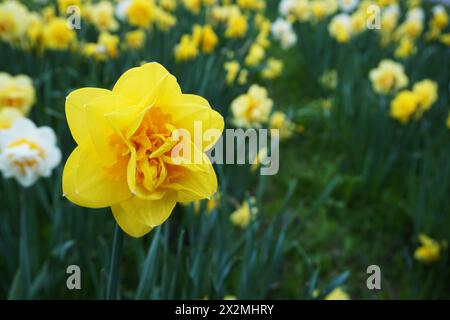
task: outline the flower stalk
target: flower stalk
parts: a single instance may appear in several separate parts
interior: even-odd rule
[[[107,292],[106,299],[111,300],[119,300],[119,294],[118,290],[119,288],[120,266],[124,238],[124,234],[116,222],[115,227],[112,251],[111,258],[110,269],[107,286]]]

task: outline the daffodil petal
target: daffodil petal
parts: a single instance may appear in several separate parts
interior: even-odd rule
[[[86,115],[89,132],[96,151],[99,156],[102,163],[109,165],[115,162],[117,156],[110,139],[118,134],[107,119],[106,115],[119,110],[129,109],[132,104],[131,100],[121,96],[112,94],[109,95],[103,96],[93,100],[88,104],[86,106]]]
[[[176,201],[174,196],[168,194],[160,200],[144,200],[137,197],[133,197],[128,200],[115,205],[112,208],[115,217],[120,216],[120,220],[116,218],[119,224],[128,234],[132,235],[136,233],[136,230],[126,228],[130,226],[141,226],[143,225],[152,228],[162,224],[171,214],[176,204]]]
[[[224,121],[222,116],[216,111],[211,108],[206,100],[197,96],[183,94],[183,103],[180,105],[174,105],[170,106],[165,109],[172,117],[173,123],[177,128],[186,130],[191,134],[191,139],[195,139],[196,134],[200,134],[200,137],[202,144],[203,151],[206,151],[214,145],[220,137],[224,127]],[[204,136],[202,135],[209,129],[215,130],[215,133],[209,137],[210,141],[203,141]],[[196,133],[195,129],[196,124],[198,129]]]
[[[98,208],[107,207],[123,201],[131,197],[132,195],[128,187],[125,174],[121,177],[112,180],[109,176],[104,166],[100,161],[94,148],[90,142],[79,146],[73,151],[66,162],[63,174],[63,193],[69,200],[78,205],[91,208]]]
[[[144,224],[137,218],[136,213],[132,211],[128,211],[120,205],[115,205],[111,207],[111,209],[114,217],[116,221],[123,231],[129,235],[137,238],[143,236],[152,230],[152,228]]]
[[[211,163],[205,163],[201,165],[196,165],[202,167],[202,171],[193,170],[189,170],[189,166],[185,167],[182,178],[170,184],[168,187],[169,188],[177,192],[177,201],[181,202],[201,200],[202,199],[209,199],[216,193],[218,184],[215,172]]]
[[[118,80],[113,88],[113,92],[116,94],[121,95],[133,100],[135,104],[145,104],[150,92],[162,78],[163,78],[170,73],[160,64],[154,62],[148,63],[141,66],[130,69],[123,74]]]
[[[66,99],[65,107],[65,111],[68,125],[73,137],[77,144],[80,144],[85,139],[89,138],[89,132],[86,120],[85,105],[94,99],[111,93],[111,91],[105,89],[95,88],[83,88],[74,91],[69,94]]]

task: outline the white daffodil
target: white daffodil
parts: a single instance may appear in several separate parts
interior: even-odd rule
[[[49,127],[38,127],[30,120],[26,118],[22,118],[15,121],[10,128],[0,131],[0,170],[5,178],[16,178],[19,183],[24,187],[28,187],[35,183],[39,177],[49,177],[53,168],[59,164],[61,159],[61,153],[56,144],[56,137],[54,131]]]

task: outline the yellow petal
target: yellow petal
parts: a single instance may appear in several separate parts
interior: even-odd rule
[[[170,73],[161,65],[155,62],[149,63],[130,69],[123,74],[118,80],[113,88],[113,92],[133,100],[135,104],[145,105],[147,99],[152,89],[166,76]]]
[[[182,167],[186,168],[181,178],[167,186],[171,189],[177,192],[177,202],[186,202],[204,199],[209,199],[216,193],[218,184],[216,175],[212,165],[208,160],[208,162],[204,161],[204,163],[195,165],[195,167],[187,165]],[[195,170],[189,170],[193,168],[197,169],[199,167],[203,168],[201,171]]]
[[[95,147],[95,149],[102,163],[106,165],[110,165],[114,163],[117,156],[111,141],[112,137],[117,135],[117,133],[111,124],[107,116],[108,114],[116,112],[119,110],[128,110],[129,112],[133,112],[131,100],[122,96],[110,94],[95,99],[86,105],[86,118],[90,136]]]
[[[132,236],[138,237],[146,233],[143,233],[143,226],[149,228],[147,232],[151,230],[153,228],[163,223],[170,215],[176,204],[175,197],[171,195],[167,195],[159,200],[143,200],[137,197],[133,197],[128,200],[112,206],[112,210],[117,222],[125,232]]]
[[[199,137],[202,144],[203,151],[206,151],[214,145],[220,137],[220,133],[222,133],[224,128],[224,121],[222,116],[216,111],[211,108],[206,100],[196,95],[183,94],[183,103],[178,105],[173,105],[166,108],[166,112],[170,113],[173,120],[173,124],[178,128],[186,129],[190,134],[192,139],[196,138],[195,126],[196,123],[202,127],[198,132],[201,136]],[[216,129],[218,134],[213,136],[210,141],[203,141],[203,134],[209,129]]]
[[[124,232],[133,237],[141,237],[143,236],[152,230],[152,228],[142,223],[137,217],[135,212],[128,212],[123,209],[120,205],[111,206],[112,212],[115,219],[118,224]]]
[[[123,201],[131,197],[132,195],[128,187],[125,174],[113,180],[112,181],[105,168],[101,163],[90,141],[81,145],[76,148],[69,157],[65,165],[63,175],[63,193],[69,200],[78,205],[86,207],[95,208],[107,207]]]
[[[111,91],[105,89],[93,88],[83,88],[74,91],[69,94],[66,99],[65,108],[66,116],[69,127],[73,137],[77,144],[79,144],[85,139],[89,137],[89,133],[86,120],[85,105],[94,99],[111,93]]]

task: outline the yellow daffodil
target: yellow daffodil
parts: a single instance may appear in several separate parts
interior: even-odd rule
[[[0,108],[0,130],[10,128],[14,121],[23,117],[22,113],[17,110],[17,109],[9,107],[5,107],[7,108]]]
[[[395,119],[399,121],[403,124],[407,123],[412,117],[417,110],[418,106],[418,99],[417,95],[412,92],[408,90],[403,90],[397,94],[395,98],[391,101],[390,110],[390,116]]]
[[[128,48],[137,49],[143,48],[146,36],[145,32],[142,30],[138,29],[138,30],[127,32],[125,36],[126,40],[126,44]]]
[[[4,108],[14,108],[22,114],[27,115],[35,101],[35,90],[31,78],[25,75],[12,76],[4,72],[0,72],[0,111]]]
[[[175,46],[174,51],[176,61],[182,62],[194,59],[198,56],[198,49],[195,43],[190,34],[186,34],[181,37],[180,43]]]
[[[72,6],[80,7],[81,5],[81,0],[57,0],[58,8],[60,15],[63,16],[67,13],[67,9]]]
[[[0,3],[0,40],[11,41],[17,40],[20,38],[26,33],[28,26],[29,12],[26,6],[17,1],[7,1]]]
[[[176,80],[164,67],[157,63],[149,63],[130,69],[121,76],[111,90],[92,88],[77,89],[66,98],[66,115],[69,127],[77,146],[68,159],[63,172],[63,193],[69,200],[81,206],[93,208],[111,207],[114,217],[121,228],[131,236],[138,237],[145,235],[153,228],[163,223],[170,215],[177,202],[188,202],[212,197],[217,188],[217,179],[212,165],[204,152],[219,138],[224,126],[223,118],[213,110],[205,99],[195,95],[183,94]],[[203,130],[212,129],[220,133],[206,142],[198,144],[193,142],[195,121],[200,124]],[[174,148],[178,148],[180,141],[188,147],[186,152],[176,153]],[[180,129],[190,133],[182,136],[176,134]],[[189,153],[198,161],[192,161]]]
[[[414,255],[415,259],[422,262],[427,263],[431,263],[439,260],[441,255],[441,251],[443,246],[437,241],[424,234],[419,234],[419,241],[421,245],[415,250]]]
[[[416,53],[417,49],[414,40],[409,37],[402,37],[399,44],[394,53],[394,56],[398,58],[406,58]]]
[[[345,43],[349,41],[351,37],[352,33],[352,21],[350,16],[346,14],[341,14],[334,16],[330,23],[328,28],[330,35],[332,35],[336,40],[337,41],[341,43]]]
[[[283,70],[283,64],[282,60],[271,58],[269,58],[266,63],[266,64],[265,68],[261,71],[261,76],[266,79],[274,79],[280,76]]]
[[[155,5],[153,0],[133,0],[129,6],[126,11],[126,16],[130,25],[140,27],[146,28],[150,27],[154,19]]]
[[[409,81],[408,78],[404,72],[404,69],[402,65],[391,60],[386,59],[380,62],[377,68],[371,70],[369,74],[370,79],[375,92],[382,94],[386,94],[394,92],[407,86]]]
[[[197,45],[197,47],[201,49],[203,53],[209,54],[213,51],[218,42],[218,38],[211,25],[199,26],[201,25],[194,25],[192,35],[193,42]]]
[[[155,23],[162,31],[167,31],[171,28],[175,26],[177,24],[177,20],[176,17],[158,7],[155,7],[154,13],[154,17]]]
[[[274,102],[269,97],[266,89],[257,85],[252,85],[246,94],[241,95],[232,101],[231,108],[233,118],[232,120],[233,124],[239,127],[260,127],[261,125],[269,120],[269,116]]]
[[[240,38],[244,37],[247,32],[248,26],[247,18],[238,10],[237,11],[233,11],[229,18],[228,19],[227,23],[227,27],[225,31],[225,36],[229,38]]]
[[[279,131],[279,136],[281,139],[285,139],[289,138],[294,134],[296,126],[295,125],[286,115],[286,114],[280,111],[276,111],[271,115],[269,123],[271,129],[278,129]]]
[[[52,18],[48,23],[44,25],[43,34],[43,43],[46,48],[54,50],[65,50],[76,43],[76,32],[68,27],[66,19],[62,18]]]
[[[182,2],[186,9],[195,14],[199,14],[201,7],[202,1],[200,0],[182,0]]]
[[[90,21],[101,31],[114,31],[118,29],[118,23],[114,17],[114,7],[112,3],[105,0],[103,0],[95,4],[90,7]]]
[[[229,61],[224,64],[224,68],[226,71],[226,82],[228,85],[232,85],[234,82],[238,74],[240,69],[240,64],[235,60],[231,60],[233,61]]]
[[[416,82],[413,87],[413,93],[417,95],[419,105],[418,106],[421,112],[429,110],[433,104],[437,100],[438,94],[438,90],[436,82],[429,79],[426,79],[419,82]]]
[[[252,196],[248,201],[244,201],[241,206],[241,207],[234,211],[230,216],[230,221],[235,225],[241,228],[246,228],[250,222],[254,219],[258,211],[256,207],[254,206],[255,202],[255,200]]]
[[[250,48],[248,53],[245,59],[245,64],[249,66],[257,66],[261,62],[265,55],[265,51],[263,47],[257,43],[254,43]]]

